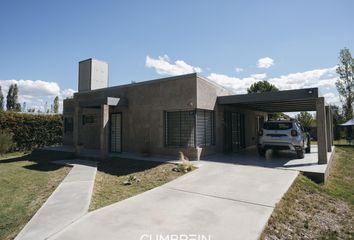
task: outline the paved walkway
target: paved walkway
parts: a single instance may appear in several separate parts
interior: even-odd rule
[[[171,239],[171,235],[179,235],[179,239],[185,239],[182,235],[190,235],[189,239],[203,239],[200,237],[208,237],[213,240],[234,239],[258,239],[276,204],[292,183],[298,174],[296,171],[236,165],[228,163],[219,163],[200,161],[200,168],[169,183],[133,197],[87,214],[50,238],[51,239],[81,239],[90,240],[103,239],[107,240],[114,239],[134,240],[159,239]]]
[[[72,169],[63,181],[52,194],[22,230],[15,239],[20,240],[39,240],[46,239],[63,229],[87,213],[91,198],[96,172],[96,163],[91,161],[79,160],[65,160],[61,161],[57,161],[58,164],[65,164],[73,166]]]

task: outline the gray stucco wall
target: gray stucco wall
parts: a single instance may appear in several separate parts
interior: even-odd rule
[[[164,146],[164,111],[185,110],[192,110],[196,108],[196,74],[191,74],[181,77],[177,77],[147,82],[126,85],[88,92],[76,93],[74,97],[75,101],[79,101],[84,102],[85,100],[103,97],[109,97],[126,98],[128,101],[128,106],[110,107],[110,113],[118,112],[122,112],[122,138],[123,136],[122,147],[123,151],[140,153],[148,150],[153,154],[177,154],[181,148],[168,148]],[[83,108],[81,118],[83,114],[97,114],[98,125],[82,126],[80,118],[79,141],[83,143],[85,148],[99,148],[99,129],[100,113],[99,109],[95,109]],[[65,134],[65,143],[70,144],[69,134]],[[193,151],[193,149],[184,149],[188,156],[188,151]]]
[[[74,114],[74,100],[72,99],[65,99],[63,102],[63,115],[64,119],[67,118],[73,118]],[[63,141],[64,145],[73,145],[73,132],[64,132],[63,137]]]
[[[76,93],[74,99],[64,101],[64,116],[73,116],[73,108],[75,101],[82,102],[89,100],[106,97],[111,97],[124,98],[128,100],[128,106],[110,107],[110,113],[122,112],[122,151],[129,152],[158,154],[177,155],[181,149],[188,156],[192,158],[196,158],[197,150],[192,148],[166,147],[164,139],[164,111],[204,109],[214,111],[215,129],[215,145],[201,149],[202,156],[213,153],[224,151],[224,133],[225,129],[224,118],[224,110],[237,112],[241,112],[245,114],[245,138],[246,146],[251,146],[256,144],[257,137],[256,124],[256,119],[257,115],[266,116],[265,113],[242,109],[231,106],[222,106],[217,104],[217,97],[232,94],[227,90],[202,78],[194,74],[187,75],[140,83],[132,84],[86,92]],[[84,144],[85,148],[100,149],[100,108],[83,108],[79,121],[79,142]],[[95,124],[82,125],[82,115],[95,115],[97,120]],[[64,137],[64,144],[72,144],[72,134],[66,133]]]
[[[262,116],[266,118],[267,114],[263,112],[254,111],[236,107],[232,106],[222,106],[217,104],[217,96],[223,96],[232,94],[231,92],[224,88],[215,84],[204,78],[198,77],[197,84],[197,108],[202,109],[214,110],[215,119],[215,146],[206,147],[202,149],[202,156],[205,155],[217,152],[224,152],[225,133],[224,135],[225,128],[224,115],[224,111],[239,112],[245,114],[245,141],[246,147],[256,145],[257,141],[257,122],[256,120],[257,116]]]

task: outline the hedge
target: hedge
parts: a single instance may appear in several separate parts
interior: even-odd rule
[[[10,131],[14,134],[13,139],[16,145],[16,150],[28,150],[39,147],[54,145],[58,144],[62,144],[63,140],[63,116],[58,114],[54,115],[49,115],[29,114],[25,113],[5,112],[0,112],[0,129],[5,129]]]

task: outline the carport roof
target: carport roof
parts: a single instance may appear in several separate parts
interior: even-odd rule
[[[221,105],[231,105],[266,112],[287,112],[310,111],[316,111],[316,100],[320,97],[319,94],[318,88],[305,88],[307,89],[285,90],[287,91],[270,92],[254,93],[238,95],[234,95],[222,96],[218,97],[218,103]]]

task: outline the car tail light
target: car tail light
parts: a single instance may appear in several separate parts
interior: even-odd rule
[[[258,135],[261,136],[263,135],[263,130],[259,130]]]
[[[291,136],[297,136],[298,134],[296,130],[291,130]]]

